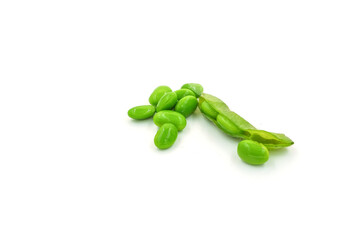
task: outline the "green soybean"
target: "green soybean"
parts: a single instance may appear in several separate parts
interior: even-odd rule
[[[156,125],[160,127],[164,124],[167,123],[171,123],[175,125],[177,127],[178,131],[180,131],[184,129],[186,125],[186,121],[185,117],[181,114],[175,111],[168,110],[165,110],[158,112],[154,115],[153,120]]]
[[[141,120],[149,118],[154,115],[155,111],[155,107],[151,105],[141,105],[143,106],[138,106],[134,107],[129,110],[128,111],[128,116],[132,118],[137,120]]]
[[[195,98],[195,93],[192,91],[188,89],[178,89],[180,90],[176,90],[175,92],[177,96],[178,101],[179,100],[184,97],[187,96],[194,96]]]
[[[185,84],[180,88],[184,89],[188,89],[194,92],[197,98],[202,94],[203,90],[203,89],[202,85],[201,85],[197,83],[188,83],[186,84]]]
[[[199,104],[200,111],[207,117],[213,119],[213,120],[217,118],[218,114],[218,112],[211,107],[206,101],[203,101],[202,104]]]
[[[159,86],[153,91],[149,98],[149,103],[152,105],[156,106],[158,103],[160,99],[164,94],[168,92],[172,92],[171,88],[167,86]]]
[[[166,123],[162,125],[157,132],[154,138],[154,142],[156,146],[160,149],[165,149],[169,148],[174,144],[176,140],[178,135],[178,131],[175,125],[174,125],[170,123]]]
[[[186,117],[190,116],[196,109],[198,102],[195,96],[185,96],[179,100],[175,107],[175,111],[180,113]]]
[[[219,128],[229,135],[233,137],[249,140],[253,140],[259,142],[263,144],[269,149],[274,149],[291,146],[294,142],[289,138],[283,134],[279,133],[275,133],[257,129],[247,121],[243,118],[234,112],[230,110],[228,106],[221,100],[209,94],[203,93],[199,99],[199,108],[202,113]]]
[[[173,108],[176,105],[177,101],[177,97],[176,93],[172,92],[167,92],[162,96],[158,102],[157,106],[156,107],[156,111],[158,112],[164,110],[169,110]]]
[[[235,124],[224,116],[220,114],[218,114],[216,119],[217,123],[218,126],[224,131],[229,134],[238,134],[240,130],[239,130]]]
[[[259,165],[263,164],[268,161],[269,157],[269,153],[267,148],[261,143],[255,141],[249,140],[244,140],[238,143],[237,152],[240,158],[245,162],[252,165]]]

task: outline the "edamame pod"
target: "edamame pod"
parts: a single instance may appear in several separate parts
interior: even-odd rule
[[[160,99],[164,94],[168,92],[172,92],[171,88],[167,86],[159,86],[153,91],[149,98],[149,103],[152,105],[156,106],[158,103]]]
[[[175,107],[175,111],[180,113],[186,117],[190,116],[196,109],[198,102],[195,96],[185,96],[179,100]]]
[[[233,137],[256,141],[265,145],[269,149],[274,149],[278,148],[287,147],[295,143],[289,138],[283,134],[278,133],[274,133],[256,129],[256,128],[236,113],[231,111],[225,103],[219,99],[209,94],[203,93],[199,99],[199,108],[202,113],[217,126],[226,133]]]
[[[128,111],[128,116],[132,118],[137,120],[141,120],[149,118],[154,115],[155,111],[155,107],[151,105],[141,105],[143,106],[138,106],[134,107],[129,110]]]
[[[172,92],[167,92],[161,97],[156,107],[156,111],[158,112],[164,110],[169,110],[173,108],[176,105],[177,101],[177,97],[176,93]]]
[[[156,125],[160,127],[164,124],[167,123],[171,123],[175,125],[177,127],[178,131],[180,131],[184,129],[186,125],[186,121],[185,117],[181,114],[175,111],[168,110],[165,110],[158,112],[154,115],[153,120]]]
[[[175,92],[177,95],[177,99],[179,100],[184,97],[187,96],[194,96],[195,98],[195,93],[192,91],[188,89],[178,89],[180,90],[176,90]]]
[[[194,92],[197,98],[202,94],[203,90],[203,89],[202,85],[195,83],[189,83],[185,84],[180,88],[184,89],[188,89]]]
[[[260,165],[265,163],[269,158],[269,153],[267,148],[262,144],[255,141],[249,140],[244,140],[238,143],[237,152],[240,158],[245,162],[252,165]]]
[[[157,132],[154,138],[154,142],[156,146],[160,149],[165,149],[169,148],[174,144],[176,140],[178,135],[178,131],[175,125],[174,125],[170,123],[166,123],[162,125]]]

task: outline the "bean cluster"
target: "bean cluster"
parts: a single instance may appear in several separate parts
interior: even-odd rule
[[[128,116],[134,119],[139,120],[146,119],[152,117],[154,122],[159,128],[155,136],[154,141],[155,145],[160,149],[166,149],[171,147],[175,142],[178,136],[178,132],[183,130],[186,126],[186,118],[192,114],[198,106],[204,116],[215,124],[221,130],[225,133],[233,137],[241,139],[237,148],[237,152],[240,158],[245,162],[252,165],[261,165],[268,161],[269,157],[269,150],[277,149],[290,146],[295,143],[292,140],[283,134],[256,129],[253,125],[237,114],[229,109],[229,107],[220,99],[209,94],[203,93],[203,88],[200,84],[194,83],[188,83],[183,85],[180,89],[173,92],[168,86],[158,86],[152,93],[149,98],[150,105],[144,105],[131,108],[128,112]]]
[[[159,86],[153,91],[149,98],[149,103],[152,105],[144,105],[131,108],[128,112],[129,117],[138,120],[146,119],[152,117],[154,122],[159,128],[154,139],[154,144],[160,149],[166,149],[171,147],[175,142],[178,136],[178,132],[183,130],[186,125],[186,118],[190,116],[196,109],[198,105],[198,101],[197,98],[203,93],[203,88],[200,84],[194,83],[183,84],[180,90],[173,91],[169,86]]]

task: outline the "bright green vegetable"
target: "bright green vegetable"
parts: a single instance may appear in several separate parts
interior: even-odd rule
[[[245,162],[249,164],[256,165],[260,165],[265,163],[269,158],[269,153],[267,148],[262,144],[255,141],[249,140],[244,140],[238,143],[237,152],[241,159]]]
[[[187,96],[194,96],[195,98],[195,93],[192,91],[188,89],[178,89],[180,90],[176,90],[175,92],[177,95],[177,99],[179,100],[184,97]]]
[[[168,92],[172,92],[171,88],[167,86],[159,86],[153,91],[149,98],[149,100],[150,104],[156,106],[158,103],[160,99],[164,94]]]
[[[176,105],[177,101],[177,96],[175,92],[167,92],[162,96],[158,102],[157,106],[156,107],[156,111],[158,112],[164,110],[169,110],[173,108]]]
[[[222,114],[218,114],[216,120],[217,123],[219,127],[220,128],[227,133],[231,135],[234,134],[236,134],[240,132],[240,129],[230,120],[223,115]]]
[[[229,108],[224,102],[217,98],[209,94],[203,93],[199,99],[199,108],[203,114],[217,126],[226,133],[233,137],[256,141],[262,143],[269,149],[273,149],[285,147],[292,145],[294,142],[289,138],[283,134],[277,133],[268,132],[263,130],[258,130],[252,125],[244,119],[234,112],[232,112]]]
[[[155,145],[160,149],[166,149],[170,147],[174,144],[176,140],[178,135],[178,131],[175,125],[174,125],[170,123],[165,123],[160,127],[155,136],[154,141]]]
[[[268,161],[269,157],[269,150],[291,146],[294,142],[283,134],[270,132],[256,129],[253,125],[234,112],[221,100],[211,95],[203,93],[203,88],[200,84],[194,83],[187,83],[182,86],[182,88],[174,92],[167,86],[160,86],[155,89],[149,98],[150,105],[144,105],[131,108],[128,112],[129,117],[136,119],[145,119],[153,116],[153,121],[159,128],[154,138],[154,144],[160,149],[166,149],[171,147],[175,142],[179,132],[185,128],[187,123],[186,118],[192,114],[198,106],[201,112],[220,129],[227,134],[231,136],[243,140],[238,144],[237,151],[238,155],[244,162],[254,165],[261,165]]]
[[[184,129],[186,125],[186,121],[185,117],[181,114],[175,111],[168,110],[165,110],[158,112],[154,115],[153,120],[156,125],[160,127],[164,124],[167,123],[171,123],[175,125],[177,127],[178,131],[180,131]]]
[[[218,112],[209,105],[206,101],[202,101],[201,104],[201,109],[199,104],[199,107],[200,109],[203,114],[208,118],[212,120],[212,121],[217,119],[218,113]]]
[[[134,119],[139,120],[145,119],[149,118],[154,115],[155,111],[155,107],[151,105],[141,105],[143,106],[138,106],[134,107],[129,110],[128,111],[128,116]]]
[[[184,89],[188,89],[194,92],[197,98],[201,95],[203,91],[203,87],[199,84],[195,83],[189,83],[185,84],[180,88]]]
[[[185,96],[179,100],[175,107],[175,111],[180,113],[186,117],[190,116],[196,109],[198,104],[196,97],[192,96]]]

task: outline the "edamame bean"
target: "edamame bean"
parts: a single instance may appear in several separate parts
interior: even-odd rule
[[[218,114],[218,112],[213,109],[206,101],[203,101],[201,104],[199,101],[199,108],[202,113],[208,117],[213,118],[211,119],[216,119]]]
[[[230,134],[235,134],[239,133],[239,130],[235,124],[231,122],[232,121],[228,119],[224,116],[220,114],[218,114],[216,119],[218,126],[226,132]]]
[[[172,92],[167,92],[161,97],[156,107],[156,111],[158,112],[164,110],[169,110],[173,108],[176,105],[177,101],[177,97],[176,93]]]
[[[245,162],[252,165],[260,165],[265,163],[269,158],[269,153],[267,148],[262,144],[258,142],[250,140],[244,140],[239,143],[237,148],[237,152],[240,158]]]
[[[171,88],[167,86],[159,86],[153,91],[149,98],[149,100],[150,104],[156,106],[158,103],[160,99],[164,94],[168,92],[172,92]]]
[[[201,95],[203,91],[203,87],[199,84],[195,83],[189,83],[185,84],[180,88],[184,89],[188,89],[194,92],[197,98]]]
[[[184,97],[187,96],[194,96],[195,98],[195,93],[192,91],[188,89],[178,89],[180,90],[176,90],[175,92],[177,95],[177,99],[179,100]]]
[[[132,118],[137,120],[141,120],[149,118],[154,115],[155,111],[155,107],[151,105],[141,105],[143,106],[138,106],[134,107],[129,110],[128,111],[128,116]]]
[[[185,117],[181,114],[175,111],[168,110],[165,110],[158,112],[154,115],[153,120],[156,125],[160,127],[164,124],[167,123],[171,123],[175,125],[177,127],[178,131],[180,131],[184,129],[186,125],[186,121]]]
[[[162,125],[157,132],[154,138],[154,142],[156,146],[160,149],[165,149],[169,148],[174,144],[176,140],[178,135],[178,131],[175,125],[174,125],[170,123],[166,123]]]
[[[185,96],[179,100],[175,107],[175,111],[180,113],[186,117],[190,116],[196,109],[198,102],[195,96]]]

